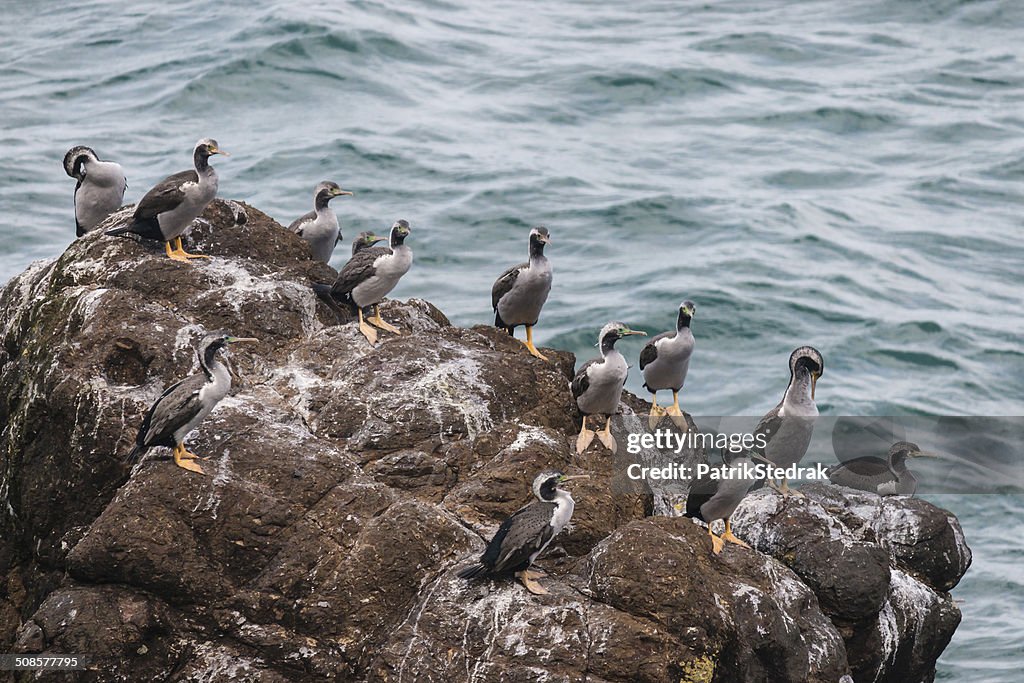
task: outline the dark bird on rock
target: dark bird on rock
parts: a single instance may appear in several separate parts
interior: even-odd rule
[[[605,414],[607,418],[605,429],[598,434],[601,443],[614,453],[618,447],[611,431],[612,416],[616,413],[629,367],[624,357],[614,346],[621,337],[636,335],[646,336],[645,332],[633,330],[621,322],[610,322],[601,329],[598,344],[602,357],[585,362],[571,382],[571,391],[583,416],[581,431],[577,440],[577,453],[583,453],[593,440],[595,432],[587,428],[587,417],[594,414]]]
[[[398,335],[400,330],[380,319],[379,304],[411,267],[414,254],[405,241],[411,230],[407,221],[401,219],[392,225],[389,247],[368,247],[358,250],[342,268],[334,284],[329,287],[318,284],[313,286],[314,291],[323,299],[341,302],[355,308],[358,316],[359,328],[371,345],[376,343],[377,333],[370,324]],[[364,308],[374,307],[374,315],[364,319]]]
[[[173,449],[174,461],[179,467],[203,474],[203,470],[195,460],[197,456],[186,449],[184,443],[186,436],[198,426],[227,394],[231,386],[231,379],[227,368],[217,357],[217,352],[229,344],[258,341],[252,338],[237,338],[222,332],[216,332],[205,335],[198,349],[198,357],[201,371],[169,387],[150,408],[142,423],[136,439],[136,445],[125,460],[130,462],[141,456],[150,448],[161,446]]]
[[[815,402],[815,391],[816,383],[823,373],[824,364],[822,354],[812,346],[802,346],[792,352],[789,363],[791,375],[785,394],[779,404],[765,415],[756,426],[754,434],[756,441],[765,443],[762,456],[776,467],[786,468],[800,462],[805,455],[809,446],[818,412]],[[790,493],[787,480],[782,477],[781,486],[769,485],[785,495]]]
[[[688,493],[685,506],[685,516],[698,519],[707,523],[714,554],[721,553],[726,541],[748,548],[750,546],[738,538],[732,533],[730,518],[757,479],[745,474],[752,472],[753,461],[747,453],[733,454],[727,451],[724,455],[720,476],[716,478],[708,476],[693,480]],[[716,520],[725,520],[725,531],[721,537],[715,536],[710,524]]]
[[[907,459],[918,457],[941,457],[937,454],[923,451],[914,443],[902,441],[893,444],[889,450],[886,458],[868,456],[851,459],[828,469],[827,474],[833,484],[875,493],[879,495],[913,495],[917,488],[917,479],[907,466]]]
[[[323,181],[316,186],[314,193],[314,210],[305,214],[290,224],[288,229],[309,243],[313,258],[324,263],[328,263],[333,253],[335,246],[342,238],[338,218],[329,203],[333,198],[344,195],[353,196],[352,192],[341,189],[335,182]]]
[[[531,593],[541,595],[549,593],[536,580],[542,574],[530,570],[531,565],[550,543],[568,524],[574,512],[574,502],[568,491],[558,488],[559,484],[575,479],[587,478],[587,475],[568,476],[559,472],[549,471],[538,474],[533,483],[533,492],[537,500],[521,508],[502,523],[478,562],[458,572],[459,577],[465,579],[494,577],[513,573]]]
[[[535,347],[532,337],[533,327],[537,324],[541,310],[550,292],[552,281],[552,269],[543,249],[550,241],[549,231],[544,227],[534,227],[529,234],[529,260],[506,270],[496,281],[492,287],[492,307],[495,312],[495,326],[505,329],[509,335],[514,335],[514,328],[522,324],[526,330],[526,347],[532,355],[543,360],[548,360]]]
[[[147,192],[136,207],[133,217],[128,225],[106,231],[108,235],[136,234],[144,238],[164,241],[167,255],[174,260],[185,261],[191,258],[209,258],[208,256],[186,253],[183,248],[181,237],[201,214],[216,195],[218,187],[218,177],[216,171],[209,163],[209,157],[218,154],[229,156],[227,152],[221,150],[214,139],[204,138],[196,143],[193,154],[194,170],[184,171],[167,177]],[[176,244],[172,251],[172,241]]]
[[[652,395],[652,407],[649,424],[653,430],[663,415],[669,415],[680,428],[686,428],[686,423],[679,405],[679,396],[687,376],[690,359],[694,348],[694,337],[691,330],[691,320],[695,313],[695,303],[685,300],[678,309],[676,328],[674,332],[664,332],[655,336],[645,345],[640,354],[639,365],[644,378],[644,386]],[[657,405],[657,394],[658,390],[671,390],[673,394],[673,405],[665,410]]]
[[[111,214],[121,207],[127,184],[122,167],[113,161],[101,161],[90,147],[78,146],[67,151],[64,160],[64,167],[67,174],[77,180],[74,197],[74,204],[76,224],[76,234],[80,237],[97,226]]]

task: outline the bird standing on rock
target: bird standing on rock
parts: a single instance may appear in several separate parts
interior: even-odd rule
[[[662,416],[668,414],[679,427],[685,429],[687,425],[679,407],[679,393],[682,389],[688,372],[689,363],[694,347],[694,338],[690,327],[692,318],[695,313],[695,303],[685,300],[679,307],[675,332],[665,332],[657,335],[647,342],[640,354],[639,365],[644,377],[644,386],[652,395],[652,405],[649,426],[653,430]],[[668,388],[673,394],[673,405],[667,409],[660,408],[657,403],[657,392]]]
[[[763,417],[755,428],[755,441],[765,443],[762,455],[776,467],[786,468],[801,461],[809,446],[818,412],[814,399],[816,383],[823,373],[824,362],[821,353],[813,347],[803,346],[793,350],[789,361],[791,376],[785,393],[780,403]],[[785,495],[791,493],[786,478],[781,478],[781,486],[769,485]]]
[[[568,476],[560,472],[548,471],[540,474],[534,480],[532,490],[537,500],[520,509],[502,523],[478,562],[460,571],[458,576],[463,579],[488,578],[514,572],[516,576],[531,593],[539,595],[549,594],[536,580],[542,574],[530,570],[531,565],[546,548],[554,537],[564,529],[573,515],[574,502],[568,491],[558,488],[558,484],[575,479],[588,478],[589,474]]]
[[[173,449],[175,465],[203,475],[203,470],[195,460],[197,456],[185,449],[184,438],[203,421],[230,390],[231,380],[227,367],[216,357],[218,351],[233,343],[258,342],[253,338],[237,338],[222,332],[214,332],[206,335],[199,346],[198,355],[201,371],[169,387],[150,408],[144,419],[137,436],[136,445],[125,460],[131,462],[151,448],[161,446]]]
[[[136,207],[129,225],[106,231],[107,235],[120,235],[134,233],[144,238],[164,241],[167,256],[174,260],[183,261],[193,258],[209,258],[208,256],[186,253],[183,248],[181,237],[201,214],[216,195],[218,188],[218,177],[216,171],[209,163],[209,157],[218,154],[229,156],[227,152],[221,150],[215,140],[206,137],[196,143],[193,154],[194,170],[183,171],[169,176],[153,187],[142,199]],[[176,243],[173,251],[171,245],[172,240]]]
[[[335,182],[323,181],[316,186],[314,193],[314,210],[305,214],[290,224],[288,229],[309,243],[314,260],[328,263],[333,253],[335,246],[342,238],[338,218],[329,205],[330,200],[336,197],[345,195],[352,196],[352,192],[341,189]]]
[[[851,459],[828,469],[827,474],[833,484],[875,493],[879,495],[914,495],[917,487],[917,479],[907,466],[907,459],[917,457],[941,457],[937,454],[923,451],[914,443],[902,441],[893,444],[889,450],[886,458],[868,456]]]
[[[526,346],[530,353],[541,360],[548,360],[536,348],[532,339],[532,330],[538,321],[541,310],[550,292],[552,280],[552,269],[543,249],[550,241],[549,231],[544,227],[534,227],[529,234],[529,261],[509,268],[496,281],[492,287],[492,307],[495,312],[495,326],[505,329],[513,337],[515,326],[524,325],[526,330]]]
[[[403,275],[411,268],[414,254],[405,241],[411,230],[408,221],[400,220],[392,225],[389,247],[367,247],[356,252],[341,270],[334,284],[328,289],[326,285],[314,285],[314,291],[323,298],[329,294],[330,298],[354,306],[358,315],[359,329],[371,345],[376,343],[377,333],[370,324],[395,334],[400,334],[400,330],[380,319],[379,303],[396,286]],[[363,309],[374,306],[374,316],[364,319]]]
[[[97,226],[112,213],[121,207],[127,184],[122,167],[115,162],[99,160],[93,149],[83,146],[76,146],[67,152],[64,159],[64,167],[67,174],[77,180],[74,197],[74,202],[76,225],[76,234],[80,237]]]
[[[583,416],[582,427],[577,440],[577,453],[583,453],[593,440],[595,432],[587,428],[587,417],[593,414],[604,414],[608,416],[605,429],[597,435],[604,446],[615,453],[618,446],[610,431],[612,419],[617,410],[629,367],[624,357],[615,347],[616,341],[625,336],[638,335],[646,336],[645,332],[633,330],[621,322],[610,322],[601,329],[598,343],[602,358],[588,360],[576,374],[571,384],[571,391]]]

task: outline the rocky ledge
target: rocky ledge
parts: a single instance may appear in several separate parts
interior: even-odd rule
[[[94,668],[67,680],[678,681],[928,681],[961,616],[950,594],[971,558],[955,517],[921,500],[872,496],[828,486],[805,487],[804,499],[757,491],[737,511],[736,528],[756,549],[732,547],[714,557],[706,533],[689,519],[651,515],[666,508],[649,492],[611,494],[611,458],[597,447],[578,457],[572,447],[579,422],[568,388],[575,358],[551,349],[546,364],[491,327],[456,328],[427,301],[388,302],[383,314],[407,332],[370,348],[353,324],[341,324],[310,290],[309,281],[331,282],[334,270],[310,261],[306,245],[260,212],[216,201],[205,213],[211,226],[193,232],[193,247],[215,259],[183,266],[146,245],[89,232],[56,260],[34,264],[0,294],[0,652],[91,654]],[[230,395],[189,441],[210,476],[195,475],[173,466],[159,450],[131,470],[122,462],[145,410],[168,384],[196,367],[192,344],[209,328],[260,338],[254,348],[231,357],[236,381]],[[479,552],[502,519],[527,501],[535,473],[550,467],[593,476],[572,489],[578,504],[572,526],[542,559],[549,596],[533,596],[512,582],[465,584],[453,571]],[[642,413],[647,404],[627,395],[624,413]]]

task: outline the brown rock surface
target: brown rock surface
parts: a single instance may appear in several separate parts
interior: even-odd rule
[[[96,668],[65,679],[107,681],[526,680],[661,681],[837,681],[878,642],[900,642],[890,666],[933,667],[936,651],[904,645],[910,627],[925,622],[950,630],[948,591],[965,568],[966,547],[925,516],[879,543],[864,530],[865,589],[835,592],[801,564],[734,547],[714,558],[703,529],[686,520],[647,516],[664,507],[642,486],[628,492],[609,486],[614,461],[596,446],[579,457],[573,450],[578,418],[568,388],[575,358],[549,349],[550,364],[531,357],[520,343],[487,326],[459,329],[426,301],[386,302],[383,315],[406,332],[370,348],[353,324],[341,324],[308,285],[333,280],[334,270],[308,259],[308,245],[250,206],[242,225],[229,204],[218,200],[205,213],[211,225],[194,229],[189,248],[215,258],[185,265],[167,260],[156,246],[90,232],[55,260],[34,264],[0,292],[0,651],[92,653]],[[175,467],[160,448],[129,470],[123,462],[145,410],[167,385],[196,368],[193,343],[212,328],[261,339],[258,345],[232,351],[233,391],[188,441],[210,476],[198,476]],[[556,539],[542,561],[552,595],[537,598],[510,581],[465,584],[453,571],[477,555],[502,519],[530,500],[530,481],[544,467],[592,474],[572,487],[577,505],[572,527]],[[961,552],[953,569],[914,540],[917,530]],[[617,433],[640,420],[644,402],[626,395]],[[856,613],[860,630],[850,637],[840,616]],[[821,529],[805,519],[797,532],[816,539]],[[126,219],[130,207],[110,218],[110,225]],[[914,576],[930,582],[927,596]]]

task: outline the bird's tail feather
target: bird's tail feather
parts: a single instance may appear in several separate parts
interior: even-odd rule
[[[129,224],[107,230],[104,234],[111,236],[118,236],[126,234],[132,232],[133,225]]]
[[[488,571],[487,567],[479,563],[475,563],[461,570],[457,573],[457,577],[464,579],[471,579],[482,575],[486,575]]]
[[[337,300],[333,295],[331,285],[319,283],[313,283],[312,288],[314,292],[328,307],[332,309],[339,318],[343,320],[354,313],[354,308],[347,313],[342,309]]]
[[[147,447],[137,444],[127,456],[125,456],[124,461],[126,463],[130,463],[134,462],[146,452]]]

